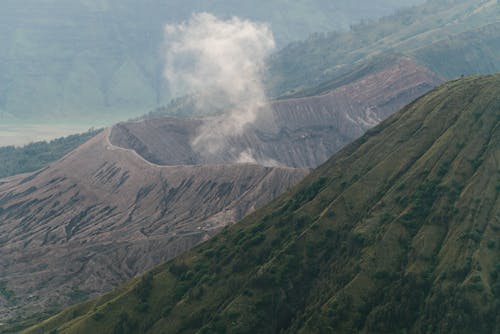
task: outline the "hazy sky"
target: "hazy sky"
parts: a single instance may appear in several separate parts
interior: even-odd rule
[[[164,80],[162,71],[164,59],[161,54],[163,28],[166,23],[181,25],[194,12],[210,12],[226,23],[233,15],[255,22],[267,22],[279,47],[291,40],[304,38],[311,32],[345,28],[360,19],[385,15],[402,6],[423,2],[423,0],[293,0],[254,1],[224,0],[210,1],[188,0],[150,0],[146,1],[118,0],[3,0],[0,16],[0,124],[12,126],[0,134],[0,145],[50,138],[67,133],[70,128],[84,132],[90,125],[99,126],[136,117],[168,103],[171,97]],[[255,89],[250,96],[260,95]],[[24,123],[28,124],[24,130],[19,125]]]

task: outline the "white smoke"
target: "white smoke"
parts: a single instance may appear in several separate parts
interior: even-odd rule
[[[195,93],[195,106],[199,113],[216,110],[224,113],[223,117],[212,118],[201,127],[197,136],[192,143],[193,148],[203,156],[214,156],[228,151],[228,138],[240,135],[247,126],[257,121],[261,116],[269,111],[268,103],[263,84],[266,57],[276,48],[272,32],[267,24],[257,23],[235,17],[228,20],[221,20],[208,13],[194,14],[189,21],[178,25],[167,25],[165,29],[166,43],[166,60],[165,75],[173,92],[182,94],[188,92]],[[251,162],[251,157],[246,158]]]
[[[258,164],[263,166],[272,167],[283,167],[283,165],[276,160],[269,158],[262,158],[256,159],[255,156],[256,156],[251,148],[247,148],[239,154],[239,155],[235,161],[236,163],[245,164]]]

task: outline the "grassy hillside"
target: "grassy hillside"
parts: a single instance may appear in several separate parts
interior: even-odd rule
[[[346,148],[314,172],[290,192],[213,239],[181,257],[138,278],[114,292],[99,299],[75,306],[25,332],[28,333],[331,333],[497,333],[500,329],[500,269],[497,264],[500,254],[500,75],[470,77],[447,83],[416,101]]]
[[[500,71],[500,4],[495,0],[435,0],[416,7],[399,11],[395,14],[375,22],[368,22],[354,26],[350,32],[335,32],[324,34],[317,34],[304,41],[292,43],[277,54],[271,61],[271,71],[270,88],[275,96],[300,91],[337,78],[375,57],[396,53],[414,57],[432,69],[444,78],[451,79],[464,75],[487,73],[495,73]]]
[[[136,1],[128,0],[23,0],[3,0],[0,16],[0,123],[15,120],[35,122],[48,119],[82,121],[92,120],[97,116],[108,121],[117,121],[138,115],[168,102],[169,94],[162,78],[164,57],[161,53],[164,24],[184,21],[194,12],[208,11],[222,17],[237,16],[270,23],[280,47],[293,40],[300,40],[317,31],[348,29],[350,24],[361,20],[390,14],[396,8],[422,2],[424,0],[407,0],[403,1],[387,0],[370,1],[364,0],[298,0],[253,1],[248,3],[235,0],[210,1],[184,0],[167,1],[159,0]]]
[[[48,142],[44,141],[32,143],[21,147],[10,146],[0,147],[0,178],[11,176],[17,174],[31,172],[35,171],[44,167],[48,164],[59,159],[100,132],[102,130],[89,130],[88,132],[59,138]]]

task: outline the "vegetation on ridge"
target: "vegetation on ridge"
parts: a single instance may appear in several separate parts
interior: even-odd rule
[[[497,263],[500,253],[500,75],[470,77],[447,83],[421,98],[390,118],[336,155],[288,193],[208,242],[99,299],[75,306],[30,329],[25,333],[243,333],[405,333],[492,333],[500,331],[500,268]]]
[[[90,130],[85,133],[72,135],[55,139],[50,141],[42,141],[29,144],[21,147],[9,146],[0,147],[0,179],[6,177],[23,173],[33,172],[44,167],[48,164],[59,159],[103,130]]]
[[[270,62],[270,88],[275,96],[300,92],[316,86],[324,82],[335,80],[376,58],[394,54],[403,54],[416,59],[447,80],[465,75],[494,73],[500,71],[500,21],[500,2],[487,0],[433,0],[417,6],[399,11],[393,15],[374,22],[367,22],[356,25],[348,32],[333,32],[313,35],[306,40],[292,43],[277,53]]]

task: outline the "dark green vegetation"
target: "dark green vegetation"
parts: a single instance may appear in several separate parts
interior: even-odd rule
[[[500,329],[500,164],[500,75],[471,77],[449,82],[416,101],[346,148],[314,172],[290,192],[203,245],[135,280],[100,299],[75,306],[32,328],[27,333],[399,333],[498,333]]]
[[[353,26],[350,32],[336,32],[314,35],[305,41],[292,43],[277,54],[271,61],[271,71],[270,88],[275,96],[286,94],[295,94],[324,82],[338,80],[352,71],[382,58],[396,54],[402,54],[415,58],[445,79],[454,79],[462,75],[495,73],[500,71],[500,2],[488,0],[432,0],[420,6],[402,10],[393,15],[374,22],[369,22]]]
[[[29,122],[66,119],[72,122],[94,120],[96,115],[109,121],[120,121],[165,104],[169,101],[168,90],[162,78],[164,57],[161,51],[163,40],[163,31],[165,23],[176,23],[188,19],[192,12],[209,12],[222,17],[237,16],[270,23],[279,45],[283,46],[290,41],[303,39],[313,32],[346,29],[352,24],[361,20],[390,14],[396,8],[421,2],[424,0],[334,0],[256,0],[249,2],[234,0],[203,1],[195,0],[150,0],[144,1],[122,0],[55,0],[51,1],[29,0],[3,0],[0,20],[0,122],[14,121]]]
[[[22,173],[33,172],[42,168],[50,163],[59,159],[73,150],[100,132],[102,130],[89,130],[88,132],[55,139],[49,142],[45,141],[31,143],[22,147],[8,146],[4,147],[0,147],[0,178],[6,177]]]

